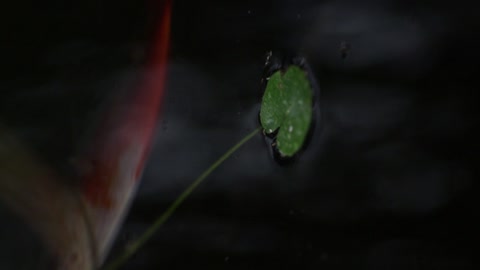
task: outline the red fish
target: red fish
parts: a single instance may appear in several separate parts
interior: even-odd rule
[[[86,176],[83,187],[82,194],[87,205],[88,211],[95,226],[94,234],[100,260],[102,260],[111,242],[120,221],[133,195],[140,177],[150,150],[157,120],[158,111],[160,107],[165,85],[169,35],[170,28],[171,0],[166,0],[164,10],[156,35],[155,48],[148,67],[153,73],[146,76],[140,88],[132,95],[126,96],[128,102],[120,102],[107,117],[102,129],[108,131],[100,133],[96,141],[92,172]],[[121,104],[129,104],[126,108]]]
[[[162,8],[162,12],[155,36],[154,44],[146,69],[152,72],[146,75],[137,89],[118,99],[104,118],[97,134],[92,141],[92,147],[89,155],[81,158],[92,164],[91,169],[84,174],[80,188],[70,185],[37,159],[10,133],[4,128],[0,129],[0,198],[27,220],[46,242],[54,257],[58,259],[58,269],[73,270],[90,270],[101,266],[133,197],[150,151],[166,82],[172,0],[164,0]]]

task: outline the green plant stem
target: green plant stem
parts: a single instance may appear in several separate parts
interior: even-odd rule
[[[252,138],[261,130],[261,128],[257,128],[238,142],[232,147],[199,176],[194,182],[187,187],[167,209],[162,215],[158,217],[154,223],[133,243],[127,246],[122,254],[120,255],[114,260],[103,268],[105,270],[116,270],[128,260],[133,254],[139,250],[170,217],[175,211],[186,199],[203,181],[206,178],[218,167],[235,152],[244,144]]]

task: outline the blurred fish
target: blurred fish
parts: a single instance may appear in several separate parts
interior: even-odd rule
[[[42,237],[52,256],[58,265],[57,269],[74,270],[83,270],[94,269],[95,257],[91,228],[87,222],[85,209],[79,192],[76,190],[57,174],[36,158],[23,143],[16,139],[16,136],[3,127],[0,127],[0,199],[28,222],[37,233]]]
[[[92,170],[85,175],[82,188],[82,197],[87,206],[88,218],[93,222],[95,245],[100,261],[103,261],[122,218],[136,188],[150,150],[166,79],[166,70],[170,24],[171,0],[166,0],[162,20],[156,34],[155,49],[148,67],[154,74],[147,74],[143,83],[137,91],[119,98],[118,103],[114,105],[113,109],[106,117],[97,138],[95,138],[91,156],[86,158],[93,163]]]
[[[165,87],[172,1],[166,0],[162,2],[162,14],[156,31],[154,45],[146,67],[151,73],[145,75],[138,88],[117,98],[102,119],[90,146],[83,155],[76,158],[84,167],[81,184],[76,186],[70,181],[62,180],[60,176],[34,156],[24,144],[18,140],[12,132],[0,126],[0,199],[25,219],[43,238],[57,262],[57,269],[66,270],[88,270],[98,268],[103,262],[134,195],[146,161],[148,158]]]

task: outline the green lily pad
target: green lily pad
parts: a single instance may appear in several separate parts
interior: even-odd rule
[[[297,66],[290,66],[285,72],[277,71],[269,78],[262,101],[260,116],[260,121],[263,128],[268,135],[278,130],[276,141],[276,146],[282,156],[291,157],[300,150],[304,143],[312,121],[312,112],[313,92],[305,71]]]

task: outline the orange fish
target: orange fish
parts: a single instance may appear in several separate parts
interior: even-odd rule
[[[159,112],[166,83],[172,1],[164,0],[162,8],[162,14],[158,25],[153,48],[147,67],[152,73],[145,76],[138,88],[117,100],[104,118],[97,134],[92,141],[91,154],[80,158],[91,164],[91,169],[84,173],[80,187],[62,179],[38,159],[10,132],[5,128],[0,126],[0,199],[25,219],[44,240],[56,260],[58,270],[90,270],[98,268],[104,261],[133,197],[150,151]]]

